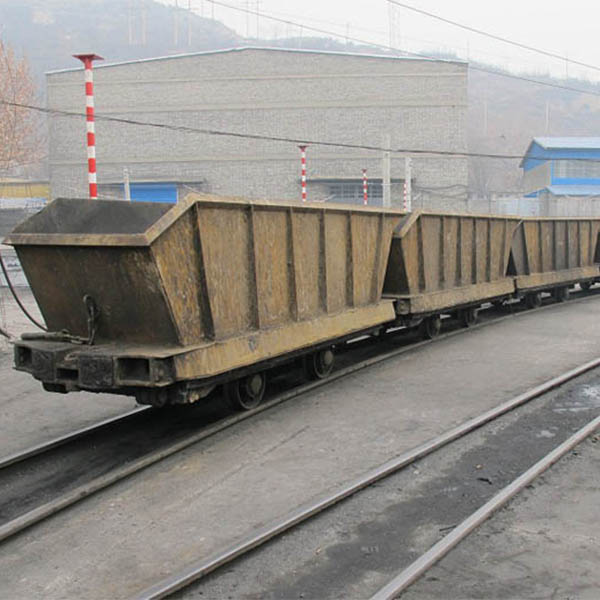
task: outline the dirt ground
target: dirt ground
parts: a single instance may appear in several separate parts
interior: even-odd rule
[[[57,597],[107,598],[130,597],[160,577],[223,546],[239,536],[328,490],[513,396],[597,356],[600,331],[600,300],[593,298],[582,302],[558,305],[431,344],[314,391],[236,425],[100,493],[0,546],[0,570],[3,574],[3,593],[10,598]],[[26,418],[1,427],[23,428]],[[29,414],[35,421],[39,404],[29,405]],[[43,400],[55,409],[54,397]]]
[[[131,410],[136,405],[133,398],[103,394],[78,393],[65,395],[46,393],[40,383],[27,374],[18,372],[13,369],[12,347],[6,338],[0,336],[0,381],[1,385],[0,402],[0,456],[4,456],[104,419]],[[0,287],[0,326],[16,337],[25,331],[36,331],[36,327],[31,324],[19,308],[6,287]],[[36,303],[29,288],[21,287],[16,289],[19,297],[33,317],[43,321]]]

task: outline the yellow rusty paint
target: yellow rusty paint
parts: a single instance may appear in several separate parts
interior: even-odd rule
[[[547,273],[537,273],[515,277],[516,289],[522,291],[533,289],[554,286],[564,284],[564,285],[588,279],[596,278],[600,276],[600,270],[598,265],[593,266],[546,272]]]
[[[582,279],[598,276],[598,268],[596,264],[598,257],[598,238],[600,231],[600,219],[592,218],[537,218],[523,220],[514,236],[511,249],[516,271],[516,286],[521,290],[547,287],[564,283],[572,283]]]
[[[384,296],[407,300],[400,304],[403,313],[430,312],[470,302],[480,301],[510,292],[511,283],[506,274],[512,237],[520,222],[520,218],[496,216],[445,214],[417,212],[404,219],[401,226],[393,238],[384,286]]]
[[[0,179],[0,198],[21,198],[25,199],[42,198],[48,199],[50,196],[49,184],[45,182],[29,182],[21,180]]]
[[[287,352],[394,319],[391,302],[380,304],[385,266],[394,228],[399,225],[402,215],[394,211],[305,204],[250,202],[225,197],[189,197],[176,205],[138,206],[114,202],[85,203],[75,219],[68,219],[75,202],[67,199],[50,205],[42,216],[32,218],[8,239],[16,246],[41,308],[53,330],[65,329],[85,337],[87,324],[82,296],[91,294],[100,310],[96,338],[101,344],[148,344],[148,353],[161,346],[180,347],[185,355],[185,372],[200,377]],[[114,215],[133,215],[128,224],[115,219]],[[43,283],[51,272],[51,284]]]
[[[208,377],[253,364],[258,362],[346,335],[393,321],[395,317],[392,301],[383,301],[380,303],[351,310],[332,316],[326,316],[302,322],[289,322],[283,326],[211,343],[176,355],[174,359],[177,378],[181,380]]]
[[[485,283],[445,290],[439,290],[434,292],[412,296],[403,296],[398,304],[398,313],[403,315],[436,312],[440,312],[451,307],[480,302],[484,300],[512,294],[514,290],[514,282],[512,278],[505,278],[494,282]]]

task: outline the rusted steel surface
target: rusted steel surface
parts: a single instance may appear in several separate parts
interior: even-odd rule
[[[399,314],[415,314],[439,311],[451,307],[478,302],[512,293],[515,283],[506,275],[512,238],[520,219],[515,217],[438,214],[416,212],[405,217],[400,228],[394,235],[385,279],[384,296],[398,299],[397,307]]]
[[[394,320],[393,303],[382,299],[383,284],[393,230],[399,223],[402,214],[384,210],[302,204],[277,204],[192,195],[176,205],[106,201],[58,200],[16,229],[6,242],[14,245],[49,329],[86,338],[90,327],[82,297],[91,296],[99,310],[94,345],[78,351],[90,364],[106,352],[117,362],[124,348],[135,348],[134,357],[172,356],[176,380],[209,377]],[[122,368],[140,378],[140,385],[151,385],[155,366],[153,361],[143,374],[133,361]],[[110,367],[96,362],[104,380],[108,383]],[[119,377],[119,368],[115,367],[114,379]]]
[[[522,220],[513,238],[511,252],[517,289],[524,290],[554,286],[599,277],[598,235],[600,231],[600,219],[590,218],[529,218]]]

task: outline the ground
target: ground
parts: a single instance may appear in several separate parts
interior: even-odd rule
[[[84,393],[65,395],[48,393],[43,390],[41,384],[26,374],[14,371],[12,367],[12,348],[6,339],[0,335],[0,381],[2,381],[3,393],[0,397],[0,452],[2,456],[18,451],[81,427],[130,410],[136,405],[132,398],[104,394],[100,395]],[[36,331],[36,327],[30,323],[20,310],[11,296],[8,288],[0,287],[0,326],[15,336],[27,331]],[[17,293],[34,318],[41,319],[41,315],[29,288],[17,288]]]
[[[593,298],[582,302],[560,305],[436,342],[321,388],[236,425],[98,494],[0,546],[0,570],[3,574],[2,595],[7,598],[57,597],[106,598],[128,597],[162,577],[316,496],[531,387],[596,357],[600,332],[600,300]],[[7,369],[2,375],[9,392],[2,401],[2,455],[20,444],[26,445],[95,418],[109,406],[119,409],[108,397],[76,395],[77,405],[69,396],[31,395],[36,383]],[[461,588],[455,581],[458,598],[476,572],[466,566],[484,554],[476,547],[461,568],[467,576]],[[597,520],[582,510],[581,521],[588,524],[587,537],[599,538]],[[532,547],[546,552],[540,526],[529,527]],[[595,492],[576,479],[565,484],[565,491],[574,486],[582,495]],[[248,588],[261,581],[259,571],[243,582]],[[504,563],[510,566],[510,539],[506,538]],[[500,570],[495,574],[500,587],[491,589],[491,597],[500,590],[503,577]],[[273,571],[284,567],[285,555],[271,565]],[[384,581],[386,573],[373,573],[373,582]],[[561,517],[573,508],[567,504],[555,514]],[[435,591],[426,588],[419,599]],[[598,503],[591,495],[588,508]]]

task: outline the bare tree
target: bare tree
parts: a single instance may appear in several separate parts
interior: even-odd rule
[[[42,142],[42,119],[30,109],[24,108],[18,105],[37,105],[36,85],[30,71],[28,61],[24,58],[17,58],[12,48],[0,40],[0,172],[8,173],[18,167],[33,164],[39,161],[45,154]]]

